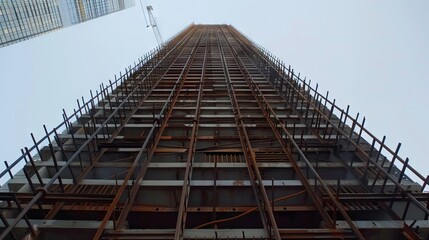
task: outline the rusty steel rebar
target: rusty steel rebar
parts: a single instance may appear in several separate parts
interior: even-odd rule
[[[322,95],[312,83],[265,49],[253,42],[230,25],[191,25],[162,46],[151,51],[109,82],[90,92],[90,99],[77,100],[78,108],[68,115],[63,109],[63,123],[49,131],[44,125],[45,135],[38,142],[32,133],[33,146],[22,151],[22,156],[10,164],[5,161],[6,169],[0,173],[0,178],[10,176],[9,188],[0,194],[5,206],[0,214],[4,230],[0,238],[49,237],[49,231],[56,221],[89,221],[86,231],[72,231],[73,236],[97,239],[137,238],[142,239],[275,239],[302,238],[366,239],[374,233],[393,234],[398,237],[425,238],[429,228],[425,225],[429,215],[429,194],[424,192],[429,180],[409,165],[409,160],[399,157],[400,143],[394,151],[385,144],[385,138],[378,140],[364,127],[366,118],[351,114],[350,106],[342,109],[329,99],[329,92]],[[22,176],[12,175],[19,163],[26,161]],[[417,175],[419,184],[412,182],[408,176],[410,172]],[[73,222],[71,229],[82,228]],[[41,222],[40,228],[33,227]]]

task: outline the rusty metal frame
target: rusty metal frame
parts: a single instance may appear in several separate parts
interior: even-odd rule
[[[101,127],[93,131],[91,135],[68,160],[57,172],[51,179],[48,183],[44,184],[43,188],[39,188],[37,193],[33,198],[21,211],[12,223],[5,229],[0,236],[0,239],[6,237],[21,219],[26,216],[27,212],[31,209],[31,207],[44,197],[45,195],[49,193],[49,187],[54,184],[56,180],[67,168],[73,160],[79,157],[80,153],[92,143],[93,139],[95,139],[98,133],[102,131],[102,127]],[[119,112],[120,107],[124,106],[127,100],[131,98],[131,95],[137,91],[143,84],[146,77],[144,77],[134,88],[129,94],[122,102],[109,116],[103,123],[102,126],[105,125]],[[55,133],[56,129],[60,128],[68,122],[75,115],[72,115],[68,118],[56,128],[50,132],[43,138],[34,146],[29,150],[36,149],[36,145],[43,143],[47,138],[49,141],[49,135]],[[19,158],[4,171],[0,175],[2,176],[21,161],[25,155],[24,155]],[[86,107],[90,104],[94,105],[93,100],[99,97],[99,93],[94,97],[92,97],[88,103],[83,105],[78,111],[80,111]],[[130,76],[138,69],[136,65],[132,72],[126,72],[124,76],[117,80],[115,84],[123,78],[125,79],[125,76]],[[148,56],[155,57],[157,50],[151,52]],[[166,50],[169,50],[168,53],[172,53],[174,49],[177,45],[172,45],[175,46],[171,49],[166,48]],[[158,69],[156,67],[152,67],[150,72]],[[160,61],[154,65],[156,66],[159,65]],[[33,235],[37,234],[33,230]],[[161,61],[166,58],[164,56],[161,60]],[[108,89],[107,87],[104,89]]]
[[[155,120],[154,126],[152,127],[151,131],[156,129],[154,139],[149,148],[146,159],[143,161],[143,165],[137,177],[134,181],[128,201],[123,208],[119,217],[117,225],[119,229],[123,226],[129,211],[133,203],[148,166],[150,162],[164,130],[170,117],[179,96],[179,93],[182,87],[188,71],[191,64],[193,60],[197,47],[201,37],[202,31],[198,37],[197,44],[193,48],[186,62],[184,67],[175,83],[170,95],[169,96],[161,111]],[[146,146],[144,143],[141,149],[137,158],[140,158],[141,153],[146,150]],[[152,137],[147,137],[147,140],[151,138]],[[180,53],[177,57],[178,57],[182,54]]]
[[[408,160],[404,160],[398,156],[399,147],[395,152],[385,145],[384,142],[379,140],[360,124],[358,123],[356,119],[348,115],[348,109],[346,112],[335,105],[335,101],[331,102],[324,96],[317,92],[317,86],[315,90],[306,82],[289,70],[289,74],[281,73],[282,69],[287,69],[280,62],[279,60],[267,60],[270,59],[274,59],[273,55],[264,50],[258,49],[248,41],[246,45],[244,44],[245,38],[241,37],[243,41],[243,46],[256,48],[255,52],[259,55],[260,59],[264,59],[269,67],[278,74],[278,76],[284,79],[283,84],[287,85],[298,96],[317,112],[320,117],[338,133],[341,134],[341,138],[347,141],[347,143],[355,147],[358,152],[362,154],[368,164],[376,168],[384,177],[383,181],[389,180],[396,186],[395,188],[400,191],[400,194],[404,194],[407,198],[427,214],[429,214],[429,209],[414,197],[398,180],[382,167],[383,164],[378,164],[378,159],[375,160],[371,158],[371,154],[366,152],[364,148],[359,143],[359,141],[354,141],[351,137],[351,133],[346,132],[343,127],[341,127],[334,123],[331,118],[333,109],[326,114],[326,107],[319,104],[325,99],[325,106],[328,101],[332,104],[332,108],[339,109],[342,114],[345,114],[345,119],[339,122],[344,126],[347,119],[351,119],[354,126],[356,127],[360,127],[358,139],[361,139],[362,132],[364,132],[373,139],[372,148],[373,148],[375,142],[380,143],[380,148],[379,153],[384,149],[390,154],[392,154],[392,162],[397,158],[403,165],[403,173],[407,168],[423,182],[422,192],[427,183],[429,178],[425,178],[413,168],[408,165]],[[303,85],[304,89],[297,89],[295,85],[297,81]],[[314,93],[314,97],[309,94],[312,90]],[[320,96],[321,100],[317,100],[316,96]],[[350,167],[353,163],[352,161],[349,165]],[[264,57],[263,53],[267,54]],[[307,94],[302,93],[306,91]]]
[[[262,178],[259,171],[255,158],[255,153],[252,148],[242,117],[239,107],[234,87],[231,81],[229,74],[228,66],[225,58],[225,54],[219,37],[218,35],[219,46],[222,58],[222,62],[224,69],[225,77],[227,84],[229,95],[231,99],[238,133],[243,151],[245,154],[245,158],[247,163],[247,167],[252,185],[253,189],[254,189],[255,197],[258,201],[258,206],[264,226],[265,230],[270,237],[274,234],[274,239],[281,239],[280,235],[274,215],[273,210],[264,186],[262,182]],[[224,36],[226,42],[227,41],[226,36]],[[267,213],[268,217],[264,214]]]
[[[298,152],[302,159],[306,164],[306,168],[309,169],[328,196],[331,201],[332,201],[351,227],[356,235],[360,239],[364,239],[364,238],[349,216],[344,208],[324,182],[300,148],[290,133],[286,128],[283,122],[280,120],[264,95],[249,73],[239,57],[237,57],[238,54],[231,44],[230,45],[234,54],[234,58],[240,67],[244,77],[248,84],[253,95],[257,101],[260,108],[264,113],[266,119],[275,133],[278,140],[282,145],[283,149],[288,156],[294,168],[306,190],[310,195],[319,212],[323,218],[331,228],[335,227],[333,221],[324,208],[321,200],[316,194],[315,190],[318,186],[314,186],[314,191],[310,186],[308,181],[297,164],[291,153],[290,147],[287,147],[285,141],[289,141],[291,146]],[[285,135],[287,139],[282,139],[281,135],[279,132],[279,127]]]
[[[385,145],[385,137],[379,141],[364,126],[365,120],[349,114],[351,108],[342,109],[323,95],[306,80],[267,51],[247,38],[232,27],[224,26],[190,26],[163,46],[153,50],[106,85],[101,84],[99,90],[92,92],[89,100],[77,100],[78,108],[70,115],[63,111],[63,122],[51,131],[44,127],[46,134],[39,142],[30,134],[35,145],[22,151],[22,156],[12,163],[6,163],[6,169],[0,173],[0,178],[10,177],[11,190],[0,194],[2,205],[0,216],[3,230],[0,238],[38,237],[40,231],[49,231],[70,221],[79,219],[92,221],[88,231],[93,239],[159,238],[172,239],[232,239],[237,238],[252,239],[254,234],[264,239],[310,238],[363,239],[371,236],[371,231],[384,231],[418,239],[428,234],[429,195],[423,192],[429,183],[429,177],[425,178],[408,164],[409,160],[399,157],[400,143],[394,151]],[[370,223],[379,214],[394,221],[394,230],[388,230],[382,222]],[[19,164],[26,161],[22,177],[13,175]],[[293,220],[314,214],[315,219],[310,223]],[[158,226],[148,219],[169,216]],[[413,183],[407,175],[411,172],[416,174],[421,184]],[[53,228],[42,221],[62,222]],[[374,211],[374,217],[364,215],[370,211]],[[71,216],[70,220],[63,220],[64,216]],[[94,216],[85,216],[90,210]],[[32,224],[40,225],[39,231]]]
[[[192,178],[192,173],[193,165],[195,154],[195,147],[200,118],[201,106],[201,102],[203,95],[204,87],[206,58],[208,49],[208,40],[210,36],[210,32],[207,32],[206,37],[204,54],[200,80],[199,81],[199,87],[197,101],[197,105],[194,114],[193,124],[190,142],[187,152],[188,151],[186,166],[184,177],[184,184],[181,191],[181,195],[180,200],[177,219],[174,239],[178,240],[183,238],[183,230],[185,229],[190,188],[190,182]],[[195,46],[198,47],[198,45]]]
[[[170,116],[169,114],[164,112],[171,110],[177,98],[178,87],[180,88],[183,78],[185,68],[184,68],[177,81],[167,101],[161,111],[156,118],[154,123],[139,152],[136,157],[125,178],[112,203],[95,235],[94,234],[93,239],[99,239],[104,230],[105,227],[117,205],[122,194],[128,185],[128,182],[131,178],[136,168],[140,167],[139,175],[138,175],[132,188],[131,193],[126,204],[121,213],[118,220],[118,228],[122,227],[130,209],[130,207],[134,199],[148,165],[153,154],[154,147],[159,139],[157,134],[163,130],[167,121],[163,121]],[[186,44],[195,29],[192,29],[182,41],[181,45]],[[147,152],[147,158],[143,162],[143,166],[141,159],[145,151]],[[155,137],[154,141],[151,137]],[[152,140],[152,143],[148,143]],[[176,58],[180,55],[179,53]],[[189,60],[191,56],[187,59]]]

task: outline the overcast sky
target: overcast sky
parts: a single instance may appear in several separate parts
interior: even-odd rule
[[[424,175],[429,174],[429,129],[428,125],[429,83],[429,1],[423,1],[279,1],[232,1],[222,0],[202,1],[152,0],[153,6],[163,38],[167,39],[191,23],[222,23],[231,24],[255,41],[271,51],[303,76],[318,83],[322,92],[330,91],[331,98],[335,98],[341,107],[345,108],[350,103],[353,116],[358,112],[366,118],[366,127],[381,139],[383,135],[387,136],[387,144],[394,149],[399,142],[403,143],[399,156],[410,158],[411,165],[417,168]],[[61,113],[64,107],[70,114],[76,106],[76,99],[82,96],[88,99],[90,89],[98,89],[98,84],[106,82],[145,53],[157,45],[153,32],[146,28],[138,0],[135,7],[7,47],[0,48],[0,104],[1,112],[0,124],[2,135],[0,147],[2,161],[12,162],[18,157],[21,148],[31,145],[30,132],[34,133],[38,140],[43,134],[43,123],[51,130],[62,120]]]

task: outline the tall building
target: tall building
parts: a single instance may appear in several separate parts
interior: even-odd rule
[[[145,55],[118,78],[97,90],[88,101],[82,99],[73,113],[63,113],[64,121],[53,130],[46,129],[46,135],[27,149],[0,174],[1,180],[7,180],[0,193],[1,239],[117,239],[427,239],[429,234],[427,179],[398,155],[400,145],[391,149],[364,127],[365,119],[349,115],[349,109],[342,109],[326,95],[318,92],[318,87],[302,78],[270,53],[244,36],[233,27],[225,25],[191,25],[164,45]],[[19,170],[21,162],[26,165]]]
[[[0,0],[0,47],[6,46],[35,37],[45,33],[93,19],[99,17],[130,7],[134,5],[134,0]]]

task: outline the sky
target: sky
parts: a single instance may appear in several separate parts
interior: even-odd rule
[[[254,41],[263,46],[314,83],[318,83],[321,93],[329,90],[331,99],[335,98],[338,105],[345,109],[349,104],[352,115],[366,116],[365,127],[380,139],[385,135],[387,145],[394,149],[398,143],[403,143],[399,155],[403,158],[409,157],[411,165],[416,168],[425,176],[429,174],[429,127],[427,122],[429,97],[429,28],[428,1],[365,0],[355,1],[305,1],[199,0],[153,0],[149,2],[153,7],[163,39],[168,39],[190,24],[231,24]],[[2,114],[0,125],[2,135],[0,147],[1,155],[0,169],[4,170],[3,161],[13,162],[20,154],[20,148],[32,146],[30,133],[34,133],[37,140],[43,136],[43,123],[51,130],[62,121],[62,108],[70,113],[77,107],[76,100],[82,96],[88,99],[90,89],[97,90],[100,83],[105,83],[158,44],[151,28],[146,28],[138,0],[135,7],[0,49],[0,107]]]

